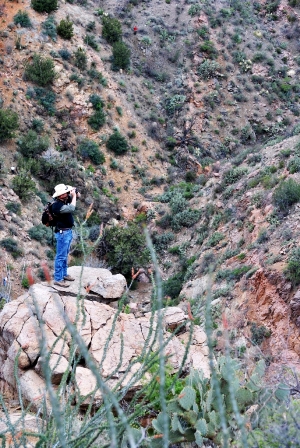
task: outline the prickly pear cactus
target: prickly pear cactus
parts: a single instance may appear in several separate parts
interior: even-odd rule
[[[245,387],[242,387],[238,389],[236,393],[236,400],[238,404],[240,411],[243,411],[247,405],[251,404],[253,401],[253,394],[249,389]]]
[[[184,388],[181,393],[178,400],[180,405],[185,409],[188,410],[192,407],[195,401],[196,397],[196,393],[194,389],[192,387],[188,386]]]
[[[188,384],[178,396],[168,402],[167,411],[170,424],[169,443],[176,443],[193,441],[200,447],[204,446],[205,442],[212,440],[217,446],[222,446],[223,438],[219,408],[220,402],[224,410],[225,420],[229,434],[229,439],[233,440],[237,427],[235,414],[233,410],[233,400],[235,400],[240,413],[243,414],[249,405],[261,402],[259,397],[263,396],[263,401],[274,405],[274,400],[283,401],[286,397],[286,388],[282,387],[275,392],[264,387],[262,380],[265,370],[265,361],[259,361],[247,382],[241,386],[238,374],[238,363],[232,362],[230,366],[225,357],[221,357],[216,364],[216,377],[219,384],[221,394],[218,398],[212,379],[204,378],[202,373],[192,371],[187,380]],[[162,413],[153,422],[153,427],[158,433],[157,438],[151,439],[151,448],[160,448],[161,439],[158,439],[163,434]],[[261,409],[258,414],[261,415]]]

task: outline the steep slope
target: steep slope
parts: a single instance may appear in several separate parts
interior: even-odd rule
[[[116,219],[123,225],[128,221],[147,222],[159,260],[167,297],[176,302],[179,296],[191,300],[193,313],[201,322],[202,316],[201,304],[205,301],[211,277],[213,282],[212,293],[215,304],[216,345],[222,349],[222,330],[221,317],[225,308],[237,347],[251,348],[256,326],[261,329],[263,349],[273,362],[291,361],[298,367],[300,350],[297,312],[290,313],[296,290],[283,273],[294,249],[298,247],[298,207],[291,203],[282,211],[274,199],[274,194],[280,182],[292,179],[299,183],[299,101],[298,66],[299,8],[290,6],[291,2],[199,1],[104,1],[99,5],[85,1],[60,2],[53,14],[37,13],[26,0],[22,4],[10,2],[1,7],[1,68],[0,87],[2,107],[19,113],[19,127],[15,138],[1,141],[1,181],[0,240],[13,239],[18,247],[12,248],[8,241],[0,246],[2,279],[10,275],[13,299],[26,287],[25,266],[33,265],[37,275],[42,276],[41,263],[45,256],[52,264],[53,250],[48,246],[50,235],[39,228],[41,210],[56,184],[62,181],[76,185],[83,195],[79,218],[83,220],[87,209],[92,202],[95,212],[87,232],[87,240],[92,228]],[[102,35],[106,13],[118,20],[122,27],[122,40],[131,51],[130,68],[118,68],[112,56],[112,46]],[[53,61],[56,76],[52,83],[40,87],[25,72],[34,61],[34,53]],[[30,200],[20,199],[10,189],[17,175],[9,173],[14,165],[25,179],[32,177],[37,189],[30,192]],[[115,130],[127,139],[128,149],[121,154],[107,148],[106,143]],[[73,36],[70,40],[59,37],[56,26],[67,18],[73,25]],[[26,27],[16,17],[20,10],[28,14],[32,26]],[[99,107],[104,112],[105,122],[94,118]],[[73,258],[83,256],[79,249],[74,247]],[[26,142],[29,131],[34,132],[33,142]]]

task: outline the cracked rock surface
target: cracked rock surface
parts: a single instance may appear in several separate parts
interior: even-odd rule
[[[46,394],[46,384],[43,371],[43,360],[49,354],[49,365],[51,369],[51,381],[55,388],[59,384],[64,373],[72,368],[70,360],[73,341],[66,325],[76,325],[77,330],[103,378],[107,380],[108,387],[113,387],[117,384],[126,385],[137,370],[143,366],[136,360],[142,353],[146,344],[153,351],[157,350],[158,344],[154,339],[157,322],[157,314],[151,316],[151,312],[137,318],[134,314],[119,313],[107,304],[68,294],[67,289],[62,295],[51,286],[42,284],[35,284],[24,294],[16,300],[5,305],[0,315],[0,379],[15,390],[18,381],[23,399],[37,408]],[[181,309],[176,307],[168,307],[163,318],[163,330],[166,343],[165,352],[174,371],[179,368],[185,355],[186,344],[189,338],[186,328],[188,324],[188,318]],[[200,327],[195,326],[193,341],[184,366],[185,371],[191,368],[203,369],[205,375],[209,376],[208,353],[205,334]],[[88,406],[90,398],[83,399],[96,387],[96,379],[93,373],[84,362],[77,364],[74,378],[76,390],[82,406]],[[129,393],[142,385],[141,380],[131,381]],[[93,405],[101,404],[101,394],[99,390],[93,396]],[[182,328],[178,334],[173,336],[169,329]],[[17,381],[14,372],[16,364],[17,370]]]

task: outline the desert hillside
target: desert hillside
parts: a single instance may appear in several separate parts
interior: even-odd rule
[[[206,328],[206,303],[211,302],[213,352],[216,357],[225,354],[228,334],[231,355],[251,371],[262,358],[266,365],[265,378],[272,385],[284,380],[287,368],[297,377],[300,370],[300,207],[300,60],[299,51],[300,21],[300,1],[192,0],[21,0],[0,3],[0,291],[1,307],[27,293],[31,280],[28,276],[29,266],[35,283],[45,282],[45,265],[52,274],[55,252],[50,229],[41,224],[41,214],[58,183],[76,186],[82,195],[76,213],[76,224],[69,265],[104,268],[123,275],[132,286],[121,312],[149,313],[154,296],[152,280],[161,278],[163,305],[181,308],[197,326]],[[154,261],[146,242],[145,228],[157,257]],[[298,440],[295,445],[248,445],[253,446],[300,446]]]

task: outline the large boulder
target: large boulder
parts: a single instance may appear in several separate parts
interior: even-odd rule
[[[11,412],[13,413],[6,414],[4,419],[2,416],[0,423],[0,432],[2,436],[5,434],[6,442],[4,446],[6,447],[17,446],[22,446],[22,439],[25,435],[26,440],[29,444],[26,446],[36,446],[37,441],[37,437],[34,433],[38,433],[43,426],[43,420],[36,415],[28,414],[30,413],[25,414],[24,412]],[[10,432],[12,427],[14,428],[14,435]],[[14,444],[14,439],[16,441]],[[5,439],[3,439],[5,443]]]
[[[69,295],[77,296],[79,291],[81,296],[86,296],[89,298],[93,298],[100,301],[103,299],[107,302],[117,300],[122,297],[127,285],[125,277],[121,274],[113,275],[108,269],[74,266],[73,266],[68,269],[68,274],[72,276],[75,280],[69,283],[68,288],[63,288],[53,285],[53,288],[60,292],[65,291]]]
[[[137,317],[133,314],[121,313],[105,303],[100,303],[89,296],[89,301],[78,295],[68,295],[67,290],[60,293],[50,285],[36,284],[18,299],[5,305],[0,315],[0,380],[5,381],[15,392],[18,384],[23,399],[35,408],[41,406],[41,401],[47,399],[47,391],[46,382],[50,379],[55,390],[69,371],[77,402],[82,408],[92,403],[96,407],[103,400],[94,372],[98,371],[108,388],[126,388],[126,396],[143,386],[149,375],[143,368],[147,353],[154,353],[159,349],[158,326],[162,321],[163,338],[165,342],[164,351],[171,369],[175,372],[180,368],[185,358],[183,369],[187,371],[191,368],[203,369],[205,375],[209,377],[208,354],[205,332],[196,325],[188,354],[186,357],[186,346],[189,342],[189,320],[181,308],[171,307],[161,311],[161,320],[157,312]],[[81,283],[98,281],[98,285],[113,276],[100,277],[101,272],[106,270],[98,270],[96,278],[93,269],[90,275],[86,269],[82,278]],[[50,373],[45,380],[45,365]],[[80,271],[70,268],[72,276]],[[74,354],[78,360],[74,371]],[[95,369],[90,370],[90,363],[94,363]]]

